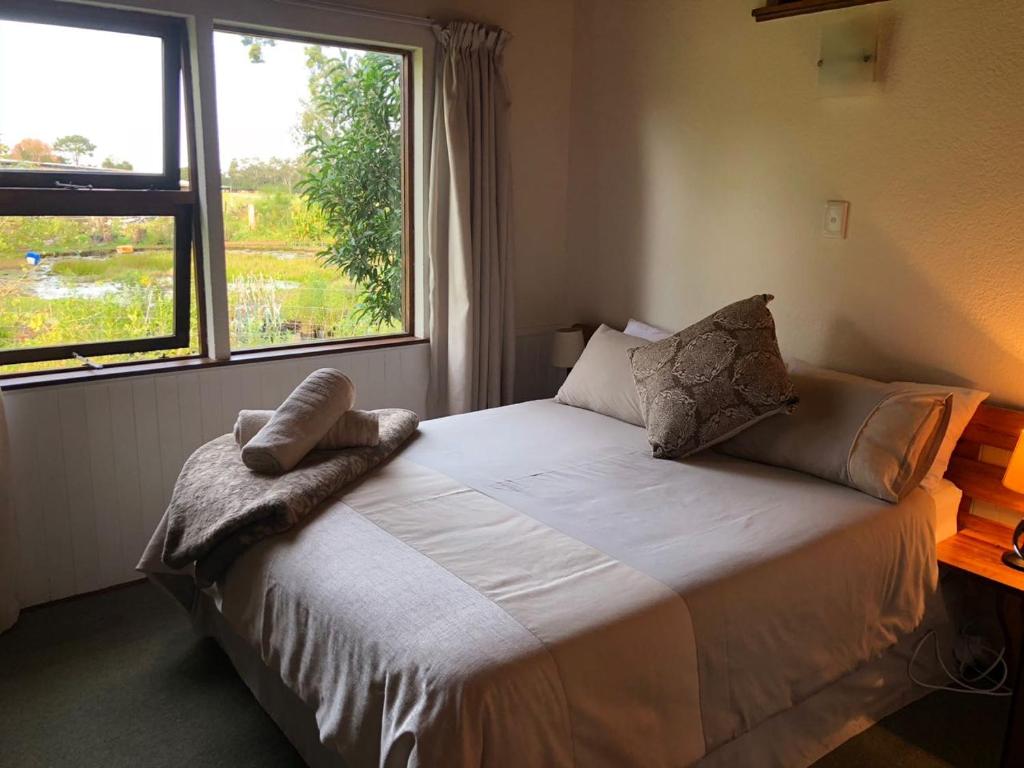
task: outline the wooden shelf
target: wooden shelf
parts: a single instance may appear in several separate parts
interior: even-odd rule
[[[769,0],[767,5],[753,10],[752,14],[756,21],[760,22],[801,15],[821,12],[881,2],[885,2],[889,0]]]
[[[1002,479],[1005,471],[1004,467],[954,455],[945,476],[961,489],[965,495],[1007,509],[1024,513],[1024,495],[1011,490],[1002,485]]]
[[[1011,547],[1012,529],[995,522],[968,514],[963,528],[955,535],[937,544],[937,558],[940,563],[973,574],[1015,590],[1024,592],[1024,573],[1004,565],[1001,560],[1002,554]]]

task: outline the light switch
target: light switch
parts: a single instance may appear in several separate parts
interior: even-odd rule
[[[827,201],[823,229],[824,236],[829,238],[846,239],[847,229],[849,206],[849,202],[845,201]]]

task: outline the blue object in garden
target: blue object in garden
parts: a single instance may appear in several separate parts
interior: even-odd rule
[[[41,262],[42,256],[40,253],[34,251],[30,251],[26,253],[26,260],[30,266],[37,266]]]

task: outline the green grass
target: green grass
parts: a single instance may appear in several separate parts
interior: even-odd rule
[[[116,254],[104,257],[62,258],[51,266],[51,274],[64,277],[127,282],[138,282],[144,276],[165,275],[169,277],[173,274],[173,255],[171,251],[162,250],[136,252],[129,254]]]
[[[168,219],[45,218],[0,217],[0,349],[53,346],[77,342],[132,339],[171,334],[173,326],[173,232]],[[259,192],[225,192],[224,200],[231,343],[233,349],[250,349],[324,339],[377,335],[401,331],[400,324],[379,328],[357,318],[359,291],[336,267],[321,264],[316,255],[326,237],[321,214],[308,210],[299,197],[282,190],[270,189]],[[190,349],[106,357],[102,362],[195,354],[200,350],[193,295],[193,331]],[[34,289],[41,281],[73,292],[113,286],[117,289],[99,296],[40,297]],[[68,367],[68,360],[0,368],[2,373]],[[44,254],[41,267],[28,266],[24,256],[30,249]],[[132,253],[116,253],[117,246],[135,247]]]

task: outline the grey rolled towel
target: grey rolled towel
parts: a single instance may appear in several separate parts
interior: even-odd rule
[[[356,410],[348,410],[336,421],[314,447],[314,450],[337,450],[354,447],[375,446],[379,443],[379,418],[375,412]],[[236,444],[242,449],[262,427],[268,423],[274,414],[273,410],[241,410],[234,426],[234,436]]]
[[[290,471],[307,455],[342,415],[353,406],[355,398],[355,387],[349,378],[335,369],[324,368],[314,371],[289,395],[269,420],[242,448],[241,457],[245,466],[254,471],[269,474],[280,474]]]

